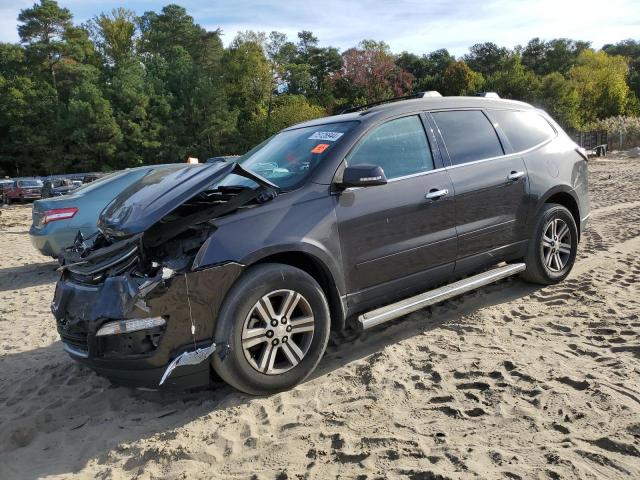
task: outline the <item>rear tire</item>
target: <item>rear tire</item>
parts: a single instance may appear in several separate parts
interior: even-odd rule
[[[224,381],[239,390],[252,395],[266,395],[290,389],[305,380],[317,366],[326,348],[330,331],[330,312],[324,293],[318,283],[304,271],[287,265],[277,264],[261,264],[249,268],[240,278],[228,293],[219,314],[214,339],[217,345],[228,346],[228,350],[222,355],[214,354],[212,364],[215,371]]]
[[[534,233],[529,242],[525,258],[526,270],[520,275],[527,281],[544,285],[548,285],[558,283],[566,278],[574,265],[577,252],[578,240],[578,231],[574,218],[567,208],[558,204],[545,204],[535,226]]]

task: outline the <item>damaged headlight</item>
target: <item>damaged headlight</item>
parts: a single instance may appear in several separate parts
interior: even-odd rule
[[[151,328],[164,326],[167,323],[163,317],[151,317],[149,318],[143,318],[131,319],[109,322],[102,326],[95,335],[98,336],[103,336],[123,334],[141,330],[151,329]]]

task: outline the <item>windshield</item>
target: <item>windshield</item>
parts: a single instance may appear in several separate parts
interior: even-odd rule
[[[18,181],[18,187],[42,187],[42,182],[38,180],[20,180],[22,181]]]
[[[342,136],[358,123],[352,121],[327,124],[300,128],[281,132],[266,140],[235,161],[243,167],[265,178],[278,186],[285,191],[294,189],[302,183],[313,170],[340,141]],[[229,175],[215,185],[218,186],[229,186],[233,185],[250,186],[253,181],[237,175]]]

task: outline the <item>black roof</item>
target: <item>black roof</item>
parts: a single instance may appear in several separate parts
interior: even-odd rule
[[[321,125],[331,123],[357,120],[362,121],[375,121],[405,113],[433,110],[446,109],[485,108],[526,110],[535,109],[531,105],[523,102],[496,98],[451,96],[452,97],[429,97],[397,101],[390,103],[386,103],[369,108],[362,111],[342,114],[319,118],[291,126],[289,129]]]

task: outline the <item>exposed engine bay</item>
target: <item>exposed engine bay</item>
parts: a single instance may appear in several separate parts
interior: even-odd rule
[[[128,273],[135,277],[144,278],[157,277],[163,270],[181,273],[189,272],[195,256],[202,245],[217,228],[213,220],[240,209],[253,208],[277,197],[278,187],[236,164],[231,172],[255,182],[256,187],[215,185],[197,193],[182,204],[178,205],[147,230],[124,238],[105,228],[91,238],[84,238],[79,232],[72,247],[65,249],[59,257],[62,271],[68,272],[72,280],[80,284],[95,285],[104,282],[105,278]]]

